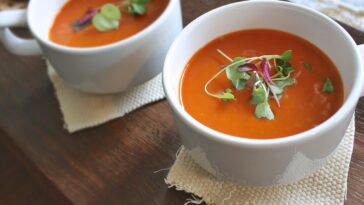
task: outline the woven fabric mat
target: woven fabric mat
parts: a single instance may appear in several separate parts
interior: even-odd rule
[[[54,87],[60,106],[61,111],[63,115],[65,128],[71,133],[85,128],[96,126],[116,118],[121,117],[130,112],[147,104],[163,99],[165,96],[162,84],[162,78],[161,74],[158,75],[151,80],[143,84],[128,91],[119,94],[105,95],[99,95],[82,92],[75,89],[66,84],[55,72],[51,65],[47,63],[49,77]]]
[[[318,10],[327,15],[340,21],[350,25],[358,29],[364,30],[364,0],[290,0],[293,2],[305,5],[313,8]]]
[[[353,119],[342,141],[334,154],[332,155],[327,164],[317,172],[310,176],[300,181],[288,185],[284,185],[267,187],[251,187],[238,185],[228,181],[224,181],[215,177],[197,165],[188,154],[188,152],[183,146],[179,153],[165,180],[169,186],[181,191],[191,193],[199,198],[189,199],[185,204],[200,204],[204,202],[209,205],[277,205],[287,204],[288,205],[339,205],[344,203],[347,187],[347,181],[349,166],[353,149],[355,126],[355,121]]]

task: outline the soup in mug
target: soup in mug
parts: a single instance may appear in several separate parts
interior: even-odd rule
[[[50,40],[58,44],[73,47],[95,47],[110,44],[125,39],[143,30],[155,21],[163,12],[166,8],[170,0],[150,0],[144,5],[136,5],[139,10],[136,11],[140,12],[140,7],[146,10],[142,10],[143,14],[139,14],[135,12],[130,11],[133,7],[129,8],[126,4],[134,0],[119,1],[121,0],[69,0],[63,7],[58,14],[55,19],[49,35]],[[104,4],[112,4],[117,6],[121,13],[119,25],[114,29],[104,32],[97,30],[93,24],[92,26],[92,18],[89,18],[89,21],[83,21],[91,14],[99,12]],[[75,29],[75,24],[79,21],[81,21],[81,25],[78,25]],[[139,3],[144,1],[135,1]]]
[[[295,35],[281,31],[265,29],[253,29],[240,31],[224,35],[210,42],[195,53],[187,64],[180,82],[180,101],[186,111],[195,119],[208,127],[220,132],[238,137],[258,139],[270,139],[289,136],[305,131],[314,127],[325,121],[337,111],[343,103],[343,84],[337,69],[331,60],[319,48],[307,41]]]

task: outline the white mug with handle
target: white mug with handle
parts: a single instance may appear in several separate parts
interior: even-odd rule
[[[180,0],[170,0],[168,6],[157,20],[140,32],[124,40],[107,45],[98,47],[84,48],[75,48],[57,44],[49,40],[49,31],[53,23],[54,18],[67,0],[54,0],[50,1],[38,0],[31,0],[27,10],[20,10],[4,11],[0,12],[0,39],[4,46],[12,53],[16,55],[43,55],[47,58],[61,78],[68,84],[83,91],[102,94],[121,92],[130,88],[141,84],[151,79],[162,71],[163,64],[166,53],[173,41],[182,29],[182,22],[180,4]],[[13,34],[9,28],[14,27],[22,27],[28,26],[35,39],[22,39]]]
[[[11,31],[8,27],[27,27],[26,16],[27,12],[24,8],[20,10],[14,10],[4,11],[0,12],[0,39],[4,46],[12,53],[18,55],[22,55],[26,56],[31,55],[39,55],[42,53],[38,43],[34,40],[23,39],[16,36]]]

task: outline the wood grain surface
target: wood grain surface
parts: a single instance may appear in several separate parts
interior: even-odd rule
[[[21,9],[26,7],[27,5],[28,0],[0,0],[0,11],[4,10],[15,9]]]
[[[0,143],[10,151],[12,156],[8,161],[17,159],[25,169],[27,177],[14,180],[13,183],[33,183],[34,181],[42,187],[42,191],[34,191],[34,195],[39,194],[47,195],[44,200],[54,200],[62,204],[92,205],[101,204],[111,205],[115,204],[156,205],[183,204],[189,195],[172,189],[168,189],[164,182],[165,172],[153,173],[157,170],[170,167],[175,159],[175,153],[181,144],[177,135],[170,109],[166,101],[161,101],[141,108],[123,117],[97,127],[70,134],[63,127],[62,116],[59,109],[59,105],[55,97],[53,88],[46,74],[46,66],[41,57],[17,57],[7,52],[1,45],[0,47]],[[364,204],[364,98],[358,104],[356,115],[356,132],[355,147],[349,175],[348,192],[346,204]],[[206,11],[233,1],[223,0],[182,0],[184,25],[185,25]],[[364,33],[344,25],[358,44],[364,43]],[[0,183],[0,194],[8,189]],[[6,172],[0,172],[0,179],[5,176],[11,176]],[[6,170],[7,166],[0,162],[1,169]],[[10,204],[3,200],[0,196],[0,204]],[[13,193],[5,192],[15,196],[17,191],[22,191],[16,189]],[[13,203],[21,204],[22,200]]]

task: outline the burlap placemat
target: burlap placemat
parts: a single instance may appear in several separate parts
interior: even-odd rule
[[[364,30],[364,0],[290,0],[290,1],[308,6],[318,10],[327,15],[340,21],[359,29]]]
[[[83,92],[75,89],[66,84],[55,72],[51,65],[47,61],[48,75],[54,87],[57,98],[59,102],[64,121],[64,126],[70,133],[86,128],[96,126],[116,118],[121,117],[130,112],[147,104],[163,99],[165,96],[162,84],[162,78],[161,74],[158,75],[151,80],[141,85],[123,93],[110,95],[97,95]]]
[[[168,185],[180,191],[184,191],[198,197],[187,200],[186,204],[200,204],[204,202],[209,205],[211,204],[218,205],[339,205],[344,203],[347,187],[347,181],[349,166],[353,149],[355,126],[353,119],[342,141],[336,151],[326,165],[313,175],[295,183],[286,185],[267,187],[250,187],[238,185],[228,181],[224,181],[213,176],[197,165],[190,157],[186,149],[182,147],[175,162],[171,168],[165,180]]]

